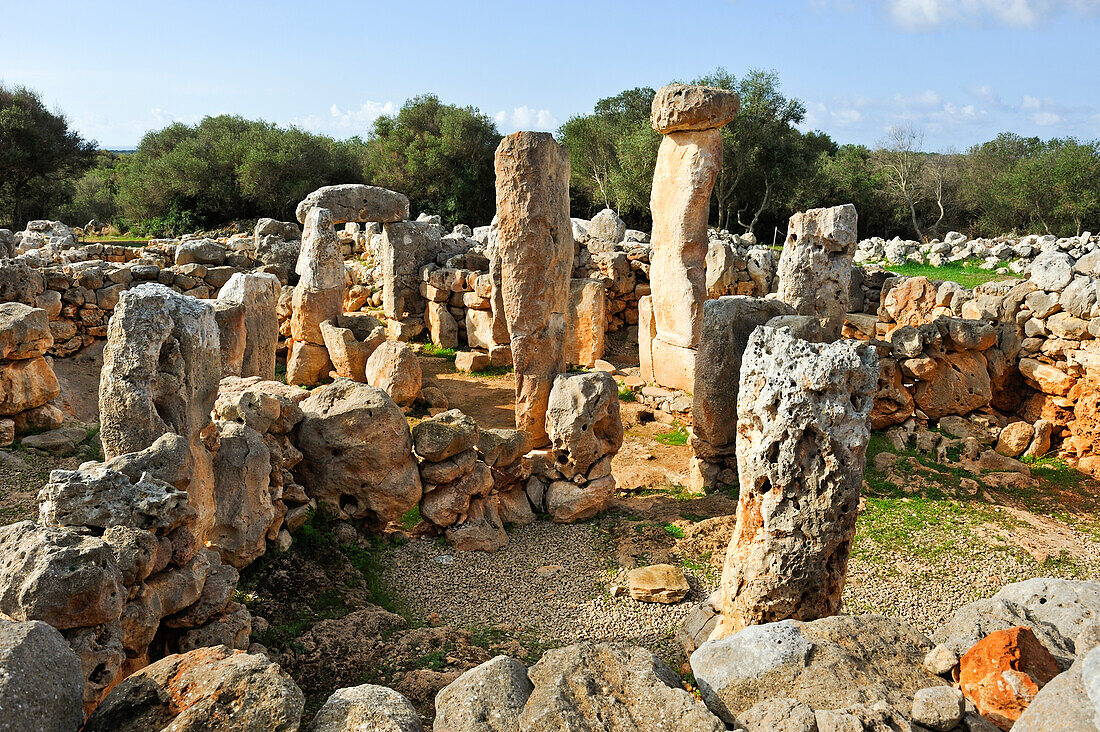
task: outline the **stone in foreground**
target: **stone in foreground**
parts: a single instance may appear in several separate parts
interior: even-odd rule
[[[635,568],[629,572],[627,578],[629,595],[636,601],[669,604],[677,603],[684,599],[690,590],[690,586],[684,573],[679,567],[667,564],[659,564]]]
[[[14,622],[0,617],[0,729],[16,731],[70,732],[79,728],[83,719],[82,698],[84,690],[84,680],[80,661],[62,635],[45,622]]]
[[[304,728],[307,732],[353,732],[357,730],[375,730],[379,732],[423,732],[423,726],[412,704],[399,693],[386,687],[365,684],[355,687],[338,689],[329,697],[308,726]]]

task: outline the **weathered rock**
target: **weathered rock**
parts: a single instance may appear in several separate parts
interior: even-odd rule
[[[366,381],[371,385],[382,389],[399,405],[411,404],[420,392],[422,384],[422,371],[415,353],[407,344],[396,341],[387,341],[376,348],[367,360],[365,366]]]
[[[610,505],[614,497],[616,485],[614,476],[609,475],[602,478],[591,480],[581,485],[571,481],[553,481],[547,486],[544,499],[546,511],[555,523],[569,523],[590,518]]]
[[[100,383],[100,437],[106,459],[143,450],[167,432],[182,436],[189,447],[191,463],[186,488],[191,506],[198,512],[197,532],[203,535],[213,520],[213,485],[211,459],[199,440],[199,434],[210,422],[210,413],[216,398],[221,369],[218,332],[212,308],[204,302],[178,294],[159,284],[145,283],[124,292],[110,320]]]
[[[82,627],[65,630],[63,634],[71,647],[80,660],[84,679],[83,704],[86,713],[91,711],[118,677],[126,658],[123,642],[123,632],[119,620],[91,627]]]
[[[930,418],[934,419],[953,414],[965,414],[989,404],[992,398],[992,386],[985,357],[980,352],[968,351],[949,353],[942,358],[936,358],[935,370],[927,378],[917,382],[913,394],[916,405]]]
[[[332,224],[339,224],[349,222],[395,222],[407,219],[409,214],[409,202],[407,197],[399,193],[379,187],[359,184],[342,184],[319,188],[311,193],[297,205],[296,216],[299,222],[305,224],[308,213],[315,208],[327,209],[332,212]]]
[[[144,732],[148,730],[171,730],[181,732],[215,729],[231,731],[266,730],[273,732],[292,732],[297,729],[304,704],[303,694],[288,676],[263,656],[248,654],[219,646],[198,649],[185,654],[170,655],[130,676],[113,689],[89,717],[83,729],[87,732]]]
[[[631,597],[636,601],[670,604],[681,601],[691,589],[682,568],[667,564],[641,566],[632,570],[627,575],[628,591]]]
[[[520,715],[518,730],[577,730],[596,729],[653,731],[669,729],[672,723],[679,730],[694,732],[717,732],[724,728],[721,722],[700,702],[683,689],[677,674],[646,649],[622,645],[582,643],[568,647],[550,650],[527,673],[534,687]]]
[[[26,521],[0,527],[0,545],[6,550],[0,554],[0,611],[19,621],[40,620],[60,629],[97,625],[117,620],[126,598],[122,577],[110,547],[99,538],[67,528],[47,528]]]
[[[455,368],[460,371],[470,373],[481,371],[490,367],[491,363],[491,359],[489,355],[478,351],[459,351],[456,353]]]
[[[415,709],[409,701],[399,693],[386,687],[365,684],[360,686],[338,689],[327,699],[309,725],[305,728],[306,732],[353,732],[372,730],[379,732],[423,732],[423,726]]]
[[[913,415],[914,401],[908,389],[904,387],[902,370],[894,359],[885,358],[880,360],[881,368],[879,379],[874,398],[874,406],[871,416],[872,429],[884,429],[904,422]]]
[[[519,430],[493,428],[479,429],[477,450],[482,461],[491,466],[505,467],[518,461],[529,450],[529,438],[527,434]]]
[[[413,427],[412,432],[413,442],[416,453],[425,460],[438,463],[464,452],[478,445],[480,434],[477,424],[468,416],[456,408],[442,413],[431,418],[423,420]]]
[[[475,462],[470,471],[449,483],[431,488],[425,493],[420,503],[420,512],[423,518],[438,526],[452,526],[470,511],[471,502],[474,498],[487,496],[493,488],[493,482],[490,470],[485,464]]]
[[[852,262],[856,246],[857,214],[852,203],[830,208],[820,208],[798,213],[790,218],[787,237],[779,263],[779,299],[791,305],[799,315],[817,316],[822,319],[826,340],[835,340],[840,334],[848,308]]]
[[[245,342],[240,377],[256,376],[269,380],[275,379],[276,348],[279,334],[276,310],[280,291],[279,281],[274,275],[262,273],[235,273],[219,292],[218,299],[243,306],[244,314]]]
[[[721,637],[749,625],[791,618],[809,620],[835,613],[839,607],[854,530],[870,428],[871,399],[879,371],[877,354],[871,345],[848,340],[830,344],[811,344],[794,338],[787,331],[761,327],[750,337],[742,365],[738,404],[738,459],[740,491],[735,532],[729,546],[722,581],[723,617],[714,637]]]
[[[658,89],[651,106],[651,124],[654,130],[662,134],[688,130],[709,130],[721,128],[730,122],[740,109],[740,98],[735,92],[714,87],[671,84]]]
[[[597,360],[603,356],[606,343],[605,335],[607,314],[606,309],[607,298],[604,286],[600,282],[589,279],[571,279],[570,286],[568,327],[565,341],[566,361],[570,364],[581,365],[591,368]]]
[[[495,155],[498,247],[501,263],[501,291],[515,369],[516,399],[516,426],[530,434],[535,447],[548,443],[544,422],[554,376],[565,371],[565,346],[569,292],[574,246],[569,211],[569,155],[550,133],[518,132],[503,138]]]
[[[459,551],[494,551],[506,545],[509,540],[496,507],[496,502],[483,498],[472,498],[463,519],[445,529],[446,540]]]
[[[624,240],[626,228],[625,224],[615,211],[609,208],[605,208],[595,215],[588,224],[587,229],[588,237],[604,244],[615,245]],[[590,240],[588,249],[593,250],[593,244]]]
[[[1029,270],[1031,282],[1040,289],[1056,292],[1060,292],[1069,285],[1073,277],[1073,261],[1066,253],[1055,250],[1048,250],[1041,253],[1033,261]]]
[[[297,446],[304,456],[294,474],[308,494],[332,510],[353,518],[370,518],[380,523],[398,519],[419,502],[422,491],[407,420],[392,399],[382,389],[339,378],[332,383],[317,389],[300,405],[304,416],[299,426]]]
[[[707,461],[734,455],[737,430],[737,398],[742,359],[749,337],[757,326],[763,325],[774,317],[794,312],[790,306],[779,301],[739,296],[727,296],[704,302],[702,327],[696,362],[692,409],[692,445],[695,455]]]
[[[441,246],[438,227],[424,222],[401,222],[384,224],[380,255],[382,260],[383,310],[387,318],[396,320],[423,309],[423,298],[419,292],[419,268],[427,261],[434,259]]]
[[[199,551],[184,562],[173,556],[173,562],[181,566],[172,567],[156,572],[147,579],[146,583],[153,592],[157,594],[164,615],[174,614],[193,604],[199,600],[211,566],[210,558],[205,552]]]
[[[1100,685],[1100,648],[1093,648],[1077,660],[1069,670],[1057,676],[1039,690],[1011,728],[1016,732],[1095,732],[1100,729],[1100,702],[1097,698],[1096,690]]]
[[[60,387],[52,368],[42,356],[5,363],[0,363],[0,416],[15,415],[41,406],[60,395]]]
[[[293,385],[310,386],[318,383],[324,378],[328,376],[333,367],[326,348],[322,345],[296,341],[292,341],[290,347],[290,353],[287,360],[287,383]]]
[[[332,212],[324,208],[311,208],[306,218],[301,248],[296,267],[300,280],[294,291],[292,323],[292,338],[320,345],[319,323],[325,320],[336,322],[342,309],[346,275],[339,244],[335,231]]]
[[[266,536],[277,516],[270,482],[271,452],[260,433],[247,425],[219,420],[215,422],[218,444],[213,463],[215,480],[215,523],[207,535],[207,545],[220,553],[222,561],[242,569],[266,551]]]
[[[819,732],[815,712],[810,707],[795,699],[783,698],[772,698],[763,700],[738,716],[735,727],[742,727],[748,732]]]
[[[436,714],[435,728],[455,732],[509,732],[519,729],[520,716],[534,688],[527,675],[527,670],[521,661],[505,656],[497,657],[465,672],[437,694],[435,701]]]
[[[229,602],[224,611],[216,615],[203,626],[189,630],[180,636],[178,643],[180,653],[184,653],[200,648],[215,646],[223,646],[240,650],[246,650],[250,643],[252,617],[245,606],[234,602]]]
[[[0,726],[13,732],[36,730],[43,732],[71,732],[79,728],[83,720],[82,699],[84,688],[84,677],[79,659],[59,632],[43,621],[15,622],[0,617]]]
[[[219,333],[219,347],[221,358],[221,376],[241,376],[246,343],[245,318],[245,311],[242,305],[219,300],[215,300],[212,304],[215,318]]]
[[[623,441],[623,431],[618,398],[618,387],[612,376],[600,370],[577,375],[560,375],[555,378],[546,413],[546,432],[552,441],[554,458],[554,468],[568,478],[587,472],[597,460],[617,452]]]
[[[1034,359],[1022,358],[1019,362],[1019,369],[1021,374],[1036,385],[1039,390],[1046,394],[1057,396],[1065,396],[1075,384],[1077,380],[1057,367]]]
[[[807,623],[790,620],[751,626],[720,640],[706,642],[690,656],[691,666],[707,706],[729,724],[765,697],[793,698],[816,710],[870,707],[883,702],[906,720],[911,712],[914,694],[922,688],[948,685],[945,681],[924,671],[919,664],[932,645],[927,639],[899,620],[877,616],[834,616]]]
[[[1009,729],[1031,702],[1040,689],[1061,672],[1057,660],[1040,644],[1029,628],[1021,626],[992,633],[972,647],[960,660],[959,683],[963,692],[976,706],[980,713],[1003,729]]]
[[[1031,443],[1034,437],[1035,431],[1033,426],[1026,422],[1020,421],[1011,423],[1002,430],[997,440],[996,451],[1001,454],[1010,457],[1016,457],[1023,453]]]
[[[156,536],[148,531],[122,526],[112,526],[103,533],[102,539],[111,549],[125,586],[130,587],[145,580],[152,571],[158,550],[159,543]]]
[[[24,359],[42,356],[53,346],[54,341],[50,328],[46,311],[39,308],[33,308],[17,302],[2,302],[0,306],[0,359]]]
[[[108,468],[103,464],[93,464],[74,471],[56,469],[50,473],[49,481],[38,494],[41,525],[55,527],[90,527],[105,529],[118,526],[151,531],[161,530],[168,531],[193,519],[196,514],[188,503],[188,494],[144,472],[138,480],[133,482],[126,474]]]

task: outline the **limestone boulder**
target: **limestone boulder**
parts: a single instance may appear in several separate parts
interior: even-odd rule
[[[240,377],[258,376],[263,379],[271,380],[275,378],[275,355],[278,338],[278,319],[276,311],[281,288],[278,280],[274,275],[263,273],[235,273],[219,292],[217,299],[242,306],[244,313],[245,340]]]
[[[1060,292],[1068,286],[1073,278],[1073,260],[1066,253],[1056,250],[1046,250],[1034,259],[1029,270],[1029,277],[1032,283],[1040,289],[1056,292]]]
[[[486,498],[473,498],[463,517],[457,522],[447,527],[444,533],[448,542],[459,551],[481,551],[488,552],[495,551],[508,543],[508,537],[497,508],[497,502]]]
[[[126,591],[111,548],[101,539],[84,532],[66,528],[47,528],[25,521],[0,527],[0,545],[5,549],[0,555],[0,612],[20,621],[40,620],[60,629],[99,625],[117,620],[126,599]]]
[[[721,128],[731,121],[740,109],[740,98],[735,92],[714,87],[671,84],[658,89],[651,106],[651,122],[653,129],[662,134],[690,130],[708,130]]]
[[[552,442],[555,468],[568,478],[587,473],[597,460],[617,452],[623,441],[623,430],[618,397],[618,386],[611,375],[601,370],[582,374],[557,376],[549,397],[545,429]]]
[[[89,717],[83,729],[87,732],[144,732],[148,730],[171,730],[181,732],[215,729],[231,731],[266,730],[273,732],[292,732],[298,728],[305,698],[293,680],[276,665],[264,657],[216,646],[168,656],[130,676],[113,689]]]
[[[638,601],[671,604],[681,601],[690,592],[690,586],[682,569],[668,564],[658,564],[639,567],[629,571],[627,578],[627,588],[631,598]]]
[[[706,705],[728,723],[734,724],[748,710],[765,698],[776,697],[795,699],[816,711],[861,708],[866,710],[883,703],[902,720],[909,718],[915,693],[924,688],[948,686],[946,681],[922,669],[921,661],[933,644],[900,620],[878,616],[832,616],[807,623],[788,620],[751,626],[720,640],[706,642],[691,655],[690,664]]]
[[[220,266],[226,263],[226,248],[216,241],[209,239],[200,239],[181,243],[176,248],[174,261],[177,267],[188,264],[196,264]]]
[[[958,680],[963,693],[972,701],[982,715],[1003,729],[1009,729],[1034,699],[1040,689],[1061,672],[1058,661],[1039,642],[1028,627],[1020,627],[996,631],[977,643],[960,660]]]
[[[49,481],[38,494],[41,525],[52,527],[90,527],[101,529],[120,527],[167,532],[192,520],[196,515],[195,510],[188,504],[188,494],[144,471],[135,482],[122,472],[108,468],[103,464],[94,464],[75,470],[55,470],[50,473]]]
[[[123,629],[120,622],[116,620],[111,622],[95,626],[68,629],[62,632],[67,641],[80,660],[84,682],[83,703],[85,713],[90,712],[100,700],[118,677],[126,660]]]
[[[605,245],[614,245],[624,240],[626,229],[626,225],[614,210],[606,208],[595,215],[587,226],[587,234],[589,238],[588,246],[591,252],[594,246],[593,239]]]
[[[544,499],[546,511],[555,523],[570,523],[590,518],[610,506],[615,494],[616,484],[614,476],[609,475],[598,479],[590,480],[582,484],[569,480],[554,480],[546,487]]]
[[[793,308],[781,301],[739,296],[726,296],[704,302],[702,329],[696,361],[692,408],[693,420],[692,445],[696,455],[705,460],[734,455],[737,430],[737,398],[742,358],[750,336],[757,327],[780,315],[793,314]]]
[[[397,520],[420,501],[422,490],[408,423],[400,409],[382,389],[344,379],[336,379],[333,383],[317,389],[300,404],[304,417],[298,428],[297,446],[304,457],[295,469],[296,480],[306,488],[307,493],[333,511],[354,518],[369,518],[380,523]]]
[[[814,209],[797,213],[791,217],[778,269],[779,279],[778,299],[793,307],[797,314],[821,318],[825,328],[825,336],[829,341],[838,338],[848,309],[852,266],[857,240],[857,214],[854,205],[846,204],[841,206]]]
[[[33,308],[18,302],[2,302],[0,306],[0,359],[26,359],[45,355],[48,349],[52,347],[54,342],[46,311],[40,308]]]
[[[722,582],[723,617],[716,632],[717,638],[750,625],[789,618],[809,620],[833,614],[839,609],[858,506],[870,426],[873,393],[880,371],[876,352],[871,345],[853,340],[817,345],[796,339],[787,330],[761,327],[753,332],[742,362],[738,402],[737,452],[740,489],[734,535],[728,547]]]
[[[515,370],[517,428],[530,433],[534,446],[546,445],[545,415],[554,376],[565,371],[565,346],[570,280],[573,264],[574,245],[569,210],[569,161],[567,151],[548,133],[520,132],[504,137],[495,154],[497,218],[496,240],[500,261],[500,289]]]
[[[245,606],[235,602],[229,602],[224,611],[216,615],[204,625],[187,631],[180,636],[178,642],[179,652],[186,653],[199,648],[222,646],[239,650],[247,650],[250,644],[252,617]]]
[[[491,660],[465,672],[438,693],[435,699],[436,714],[435,728],[455,732],[509,732],[519,729],[520,716],[534,688],[527,674],[527,668],[519,660],[505,656],[497,656]]]
[[[438,463],[449,459],[478,445],[481,434],[474,420],[457,409],[452,409],[418,423],[412,430],[413,443],[417,455],[428,461]]]
[[[388,319],[397,320],[423,310],[424,298],[420,295],[419,269],[425,262],[434,260],[442,246],[438,226],[423,221],[400,221],[384,224],[380,256],[382,261],[383,311]]]
[[[338,689],[327,699],[308,726],[304,728],[307,732],[354,732],[358,730],[375,730],[379,732],[423,732],[424,728],[415,709],[409,701],[399,693],[386,687],[366,684],[354,687]]]
[[[571,279],[570,284],[568,327],[565,346],[567,363],[591,368],[604,354],[606,343],[607,298],[604,286],[599,281],[588,279]]]
[[[159,546],[158,538],[152,532],[123,526],[113,526],[104,531],[102,539],[111,549],[125,586],[131,587],[144,581],[152,571],[157,557]]]
[[[987,360],[979,351],[952,352],[941,358],[937,358],[934,370],[928,377],[917,382],[913,394],[916,406],[933,420],[949,415],[962,415],[989,404],[993,395]]]
[[[84,678],[80,660],[59,632],[47,623],[38,621],[16,622],[0,617],[0,723],[7,730],[40,730],[44,732],[71,732],[79,728],[83,720],[82,698],[84,689]]]
[[[215,482],[215,523],[207,535],[207,545],[219,553],[223,561],[238,568],[243,568],[262,555],[266,549],[266,536],[276,520],[277,512],[270,479],[271,467],[271,451],[260,433],[247,425],[219,420],[213,424],[217,434],[217,447],[213,462]]]
[[[395,222],[407,219],[409,215],[409,202],[407,197],[399,193],[379,187],[359,184],[342,184],[322,187],[314,191],[299,203],[296,209],[296,216],[299,222],[305,224],[309,210],[317,208],[326,209],[332,212],[333,225],[348,222]]]
[[[60,387],[52,368],[42,356],[0,364],[0,416],[12,416],[43,405],[60,395]]]
[[[422,384],[422,371],[415,352],[405,343],[394,341],[387,341],[376,348],[367,360],[365,366],[366,383],[384,390],[398,405],[410,405],[419,395]]]
[[[679,677],[653,654],[645,649],[623,645],[582,643],[568,647],[550,650],[527,673],[533,688],[519,717],[519,729],[534,730],[606,728],[650,732],[666,729],[674,719],[677,729],[694,732],[717,732],[725,727],[701,702],[683,689]]]
[[[1069,670],[1055,677],[1038,690],[1027,707],[1019,716],[1012,727],[1015,732],[1071,732],[1095,732],[1100,729],[1100,706],[1095,691],[1100,685],[1100,647],[1094,647],[1081,655]]]

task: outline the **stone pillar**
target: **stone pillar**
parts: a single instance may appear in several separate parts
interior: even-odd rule
[[[829,208],[819,208],[797,213],[790,218],[788,231],[778,268],[779,283],[778,292],[779,299],[791,305],[799,315],[815,316],[821,319],[825,339],[831,341],[839,338],[848,309],[852,265],[857,242],[857,213],[853,204],[846,204]]]
[[[212,306],[207,302],[176,293],[163,285],[147,283],[123,292],[109,322],[99,394],[100,434],[105,460],[146,449],[163,435],[170,433],[183,437],[190,452],[190,464],[185,472],[189,502],[199,513],[194,532],[202,538],[214,521],[213,473],[211,456],[200,441],[200,433],[210,422],[222,369],[219,334]]]
[[[652,355],[652,379],[662,385],[687,390],[694,387],[694,364],[702,320],[702,304],[706,297],[706,258],[708,243],[707,223],[711,191],[722,163],[722,141],[720,129],[731,121],[739,109],[739,98],[735,93],[719,89],[673,84],[660,89],[653,100],[651,118],[652,127],[664,136],[658,152],[650,201],[653,223],[650,279],[652,288],[651,305],[656,335],[648,346],[640,343],[640,349]],[[640,341],[647,334],[639,328]]]
[[[753,331],[774,317],[791,314],[793,310],[790,306],[776,300],[738,296],[726,296],[704,302],[701,332],[696,363],[693,397],[692,445],[695,455],[692,465],[692,488],[698,492],[717,483],[717,473],[724,469],[736,469],[737,401],[743,354]]]
[[[441,243],[438,226],[425,222],[399,221],[384,224],[381,254],[383,281],[383,310],[388,320],[398,321],[408,316],[423,313],[426,302],[420,292],[419,268],[429,261],[434,261],[440,249]]]
[[[722,618],[711,639],[721,638],[750,625],[793,619],[806,621],[834,614],[839,609],[851,544],[854,533],[870,428],[870,416],[879,368],[877,353],[871,344],[855,341],[815,344],[797,339],[785,328],[758,327],[749,338],[742,362],[737,408],[737,452],[740,489],[735,530],[728,549],[721,585]]]
[[[574,249],[569,209],[569,153],[549,133],[517,132],[502,139],[495,156],[498,245],[501,262],[501,290],[515,369],[517,427],[530,435],[535,448],[548,444],[545,422],[547,404],[555,376],[565,371],[565,342],[569,291]]]
[[[278,280],[273,274],[259,273],[235,273],[221,289],[218,296],[218,300],[239,305],[243,308],[245,338],[240,377],[258,376],[265,380],[275,380],[276,351],[278,338],[278,319],[276,311],[281,287]]]
[[[331,367],[320,326],[323,321],[337,322],[343,307],[346,273],[334,225],[332,212],[325,208],[313,207],[306,212],[301,250],[296,268],[299,280],[292,297],[291,342],[287,368],[287,384],[314,385],[326,375]]]

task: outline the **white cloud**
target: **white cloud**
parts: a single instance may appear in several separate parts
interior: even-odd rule
[[[1031,28],[1056,15],[1066,12],[1093,14],[1100,12],[1100,0],[887,0],[887,11],[892,21],[901,28],[914,31],[929,30],[950,24],[965,24],[988,23],[1016,28]]]
[[[1047,111],[1049,112],[1038,112],[1033,115],[1033,119],[1036,124],[1042,126],[1049,126],[1061,123],[1063,119],[1059,114]]]
[[[502,110],[493,115],[493,119],[502,132],[506,133],[521,130],[531,130],[552,131],[557,129],[560,124],[558,120],[548,109],[536,109],[525,105],[515,108],[510,112]]]
[[[339,135],[366,134],[376,119],[383,115],[391,115],[396,113],[397,107],[392,101],[382,102],[367,100],[357,109],[343,109],[335,103],[331,105],[327,115],[312,114],[305,117],[291,120],[291,124],[313,132]]]

